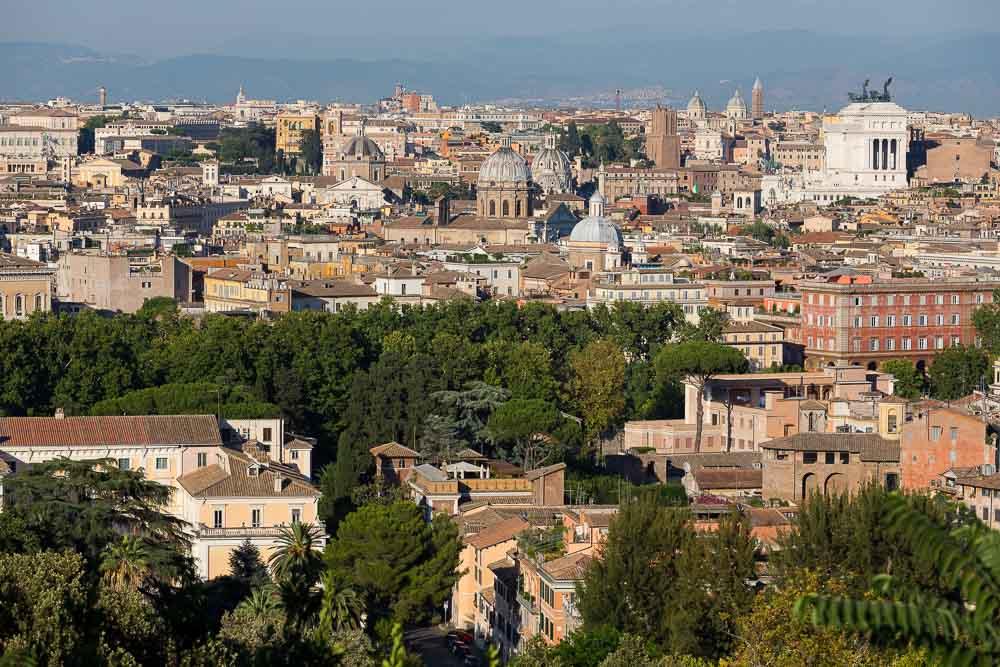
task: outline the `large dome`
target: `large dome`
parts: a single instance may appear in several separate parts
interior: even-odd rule
[[[376,142],[364,135],[360,135],[354,137],[342,147],[341,153],[348,158],[353,157],[357,159],[364,158],[369,158],[374,161],[379,161],[384,160],[384,154]]]
[[[687,110],[689,114],[697,112],[704,113],[707,109],[706,104],[700,96],[700,92],[696,90],[687,105]]]
[[[734,118],[744,118],[747,113],[747,105],[742,97],[741,92],[737,89],[734,94],[727,103],[726,110],[727,116]]]
[[[555,135],[547,135],[545,145],[535,156],[532,163],[531,170],[534,181],[545,194],[560,193],[566,193],[572,191],[572,166],[569,157],[555,145]]]
[[[494,184],[529,184],[532,179],[532,174],[527,161],[510,147],[510,139],[505,137],[502,146],[488,157],[482,164],[479,171],[478,180],[478,186],[488,186]]]
[[[624,243],[620,229],[603,215],[605,199],[599,192],[595,192],[590,201],[590,214],[574,226],[571,232],[569,241],[579,243],[596,243],[603,244],[613,247],[621,247]]]

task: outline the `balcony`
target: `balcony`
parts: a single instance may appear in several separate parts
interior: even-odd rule
[[[264,527],[250,527],[246,526],[214,528],[203,524],[199,524],[196,531],[196,537],[203,538],[241,539],[248,538],[277,538],[286,524]],[[319,522],[312,525],[318,529],[321,539],[325,542],[326,535],[324,526]]]
[[[536,603],[536,600],[534,596],[527,592],[522,590],[517,591],[516,598],[520,606],[530,614],[535,615],[539,613],[539,609]]]

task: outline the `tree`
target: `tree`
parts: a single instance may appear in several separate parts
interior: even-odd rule
[[[80,554],[65,551],[61,553],[46,551],[32,554],[0,554],[0,625],[0,649],[5,657],[17,650],[34,656],[40,664],[60,665],[73,660],[74,656],[84,664],[82,644],[88,623],[85,561]]]
[[[276,650],[287,642],[283,629],[287,620],[276,590],[273,586],[267,585],[254,589],[249,596],[234,610],[223,615],[219,634],[219,638],[249,658],[264,653],[265,648]]]
[[[294,521],[290,526],[284,526],[280,528],[276,546],[269,559],[269,564],[279,588],[281,600],[286,612],[289,625],[292,632],[300,632],[313,611],[312,590],[319,578],[322,571],[322,558],[318,542],[320,535],[319,529],[311,524]]]
[[[598,438],[609,430],[616,422],[624,410],[625,360],[621,350],[609,340],[599,339],[570,354],[570,377],[568,392],[575,411],[583,418],[585,444],[589,448],[595,448]]]
[[[184,533],[185,522],[163,510],[170,499],[170,488],[149,480],[140,472],[119,469],[112,460],[75,461],[60,458],[39,463],[5,480],[5,513],[21,519],[27,530],[35,534],[42,548],[55,550],[70,549],[82,554],[96,570],[110,546],[117,545],[122,559],[135,558],[131,564],[119,563],[133,575],[139,567],[158,581],[169,582],[188,579],[193,576],[188,540]],[[126,552],[122,550],[122,531],[132,536]]]
[[[553,405],[543,400],[513,399],[502,405],[491,415],[487,427],[495,441],[510,448],[507,460],[522,465],[525,470],[531,470],[544,464],[553,449],[553,435],[564,419]]]
[[[95,129],[105,127],[113,117],[105,115],[99,115],[88,118],[84,125],[80,130],[78,140],[78,154],[85,155],[94,153],[95,149]]]
[[[312,174],[318,174],[321,169],[323,160],[322,147],[322,140],[318,131],[310,129],[306,129],[302,133],[299,144],[300,156],[306,168],[307,173]]]
[[[319,613],[319,622],[317,630],[320,636],[331,638],[340,632],[359,628],[365,611],[362,599],[354,589],[344,585],[330,572],[325,572],[322,577],[322,597]]]
[[[995,356],[1000,355],[1000,290],[994,290],[991,303],[980,306],[973,313],[972,320],[978,336],[981,340],[983,347]]]
[[[269,576],[267,568],[261,557],[259,549],[247,537],[238,547],[231,552],[229,558],[230,572],[232,576],[259,585],[269,580]]]
[[[895,359],[883,362],[881,370],[894,376],[894,385],[893,394],[910,400],[915,400],[921,396],[923,387],[923,378],[917,371],[913,363],[909,360]]]
[[[856,636],[869,636],[886,645],[905,650],[914,645],[927,649],[929,664],[950,665],[988,665],[1000,662],[1000,640],[995,629],[1000,616],[1000,535],[978,521],[950,530],[928,513],[921,499],[892,494],[887,501],[888,510],[883,519],[892,535],[920,558],[931,565],[944,592],[929,591],[888,573],[875,577],[871,591],[862,598],[837,592],[808,592],[795,603],[795,616],[818,627],[850,632]]]
[[[425,459],[436,462],[451,461],[451,456],[462,448],[463,440],[459,435],[458,426],[448,418],[436,414],[432,414],[427,416],[423,426],[423,430],[420,441],[421,453]]]
[[[498,133],[502,131],[502,126],[496,122],[487,121],[485,122],[481,122],[480,126],[484,132],[494,133]]]
[[[700,452],[704,415],[704,398],[705,389],[710,380],[717,375],[725,373],[744,373],[750,364],[740,351],[728,346],[706,341],[688,341],[679,344],[664,346],[658,354],[655,363],[658,381],[662,383],[684,381],[691,383],[697,395],[695,452]]]
[[[985,378],[990,365],[989,358],[985,352],[977,348],[958,345],[941,351],[934,358],[929,371],[931,396],[941,400],[955,400],[971,394]]]
[[[729,315],[724,311],[709,307],[699,308],[699,321],[697,325],[685,323],[680,332],[681,341],[704,341],[718,343],[722,342],[725,328],[729,320]]]
[[[612,521],[602,555],[588,567],[577,589],[576,598],[585,631],[610,624],[620,632],[638,634],[673,652],[686,653],[694,651],[698,644],[696,632],[700,622],[704,593],[699,591],[700,578],[697,574],[702,555],[689,513],[684,510],[663,507],[648,499],[640,499],[624,504]]]
[[[416,623],[430,619],[448,597],[455,579],[460,546],[456,526],[446,517],[440,514],[429,525],[424,519],[422,510],[410,501],[403,501],[389,505],[369,504],[348,515],[338,527],[337,536],[327,547],[325,558],[329,572],[342,584],[353,588],[359,593],[370,616],[369,623],[373,625],[381,618],[392,618],[399,622]]]
[[[109,544],[105,549],[100,566],[100,570],[108,583],[113,589],[120,591],[136,590],[141,587],[150,573],[149,557],[145,545],[142,540],[125,534],[120,542]]]

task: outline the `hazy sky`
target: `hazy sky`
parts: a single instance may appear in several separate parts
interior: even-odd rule
[[[741,32],[780,29],[798,29],[843,33],[937,34],[1000,30],[1000,0],[682,0],[474,0],[464,3],[448,0],[106,0],[97,4],[78,0],[6,0],[5,19],[0,26],[0,41],[39,41],[75,44],[100,50],[158,57],[196,53],[249,54],[318,57],[341,56],[407,56],[413,58],[447,53],[447,40],[492,36],[516,36],[634,30],[648,32]]]

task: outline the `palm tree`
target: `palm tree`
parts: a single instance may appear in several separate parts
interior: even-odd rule
[[[875,577],[873,596],[857,599],[810,594],[800,599],[795,606],[796,615],[815,624],[864,633],[887,643],[905,648],[910,645],[924,646],[929,652],[928,664],[955,666],[1000,664],[1000,534],[978,521],[952,529],[941,526],[904,496],[894,493],[888,500],[884,519],[901,543],[923,560],[933,565],[947,594],[937,594],[926,589],[903,585],[889,574]]]
[[[280,597],[286,611],[286,630],[292,634],[300,633],[315,612],[316,601],[313,589],[319,578],[322,567],[322,561],[319,549],[320,530],[311,524],[296,522],[288,526],[282,526],[277,540],[278,546],[269,558],[269,563],[277,583]]]
[[[322,533],[318,527],[309,523],[295,522],[288,526],[282,526],[277,539],[278,545],[269,559],[269,564],[276,579],[283,579],[293,576],[297,578],[307,577],[310,587],[318,578],[322,564],[319,541]]]
[[[111,587],[119,591],[134,590],[143,584],[151,572],[150,561],[150,555],[142,538],[126,535],[119,542],[108,545],[103,553],[100,569],[105,579]]]
[[[324,636],[328,637],[342,629],[359,629],[364,611],[364,602],[356,590],[348,586],[340,584],[331,572],[325,572],[322,577],[322,598],[319,614],[319,632]]]
[[[276,591],[272,585],[265,585],[252,590],[250,595],[241,602],[239,606],[245,609],[248,614],[257,619],[265,619],[280,611],[280,601],[276,595]]]

